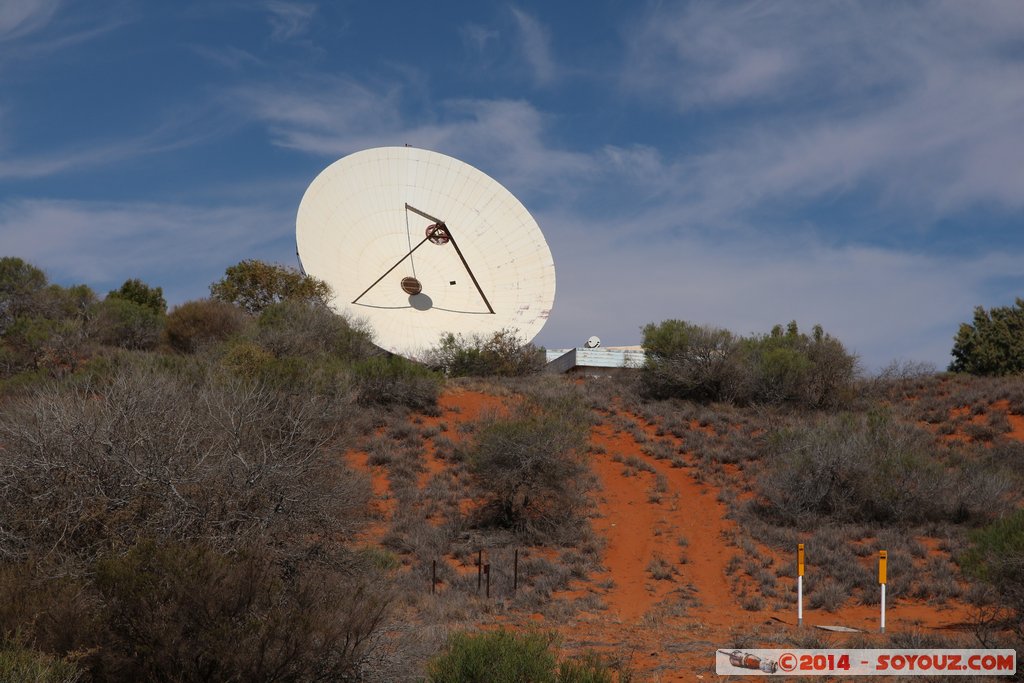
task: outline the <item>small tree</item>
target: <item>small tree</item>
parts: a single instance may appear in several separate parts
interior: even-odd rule
[[[996,307],[987,312],[982,306],[975,308],[973,324],[963,323],[956,334],[952,351],[954,359],[948,368],[952,371],[981,375],[1004,375],[1024,373],[1024,299],[1017,298],[1013,307]]]
[[[4,334],[17,317],[26,313],[31,309],[34,298],[48,285],[44,271],[16,257],[2,257],[0,261],[0,335]]]
[[[94,323],[99,341],[104,344],[131,349],[152,349],[158,345],[166,317],[149,306],[138,303],[131,299],[110,295],[98,305]]]
[[[332,295],[330,287],[327,283],[312,276],[306,275],[295,269],[256,260],[245,260],[226,269],[225,277],[210,286],[211,296],[215,299],[236,305],[251,314],[258,314],[271,304],[285,300],[329,303]]]
[[[129,279],[118,289],[108,293],[107,299],[118,299],[130,301],[151,310],[158,315],[166,314],[167,306],[161,287],[151,287],[139,279]]]
[[[729,330],[697,325],[681,320],[666,320],[659,324],[649,324],[643,328],[643,343],[647,356],[641,382],[644,392],[654,398],[678,397],[699,400],[726,400],[735,398],[742,393],[742,369],[739,364],[738,341]]]
[[[0,316],[3,320],[2,340],[11,370],[30,368],[37,369],[46,368],[59,375],[68,370],[74,371],[86,353],[90,327],[88,323],[95,308],[96,298],[94,293],[87,285],[64,287],[57,285],[37,286],[46,280],[38,269],[22,263],[23,267],[8,268],[8,275],[15,271],[14,283],[8,290],[9,296],[5,303],[0,300]],[[12,285],[12,280],[8,279],[7,285]]]
[[[820,325],[815,325],[811,336],[800,332],[796,321],[791,321],[783,332],[782,325],[776,325],[769,335],[744,339],[746,359],[752,378],[752,400],[774,404],[788,402],[814,408],[837,408],[847,401],[856,371],[856,357],[848,353],[840,341],[825,332]]]

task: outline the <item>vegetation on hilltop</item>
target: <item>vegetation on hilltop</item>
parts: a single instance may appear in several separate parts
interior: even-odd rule
[[[981,305],[974,310],[973,323],[962,323],[955,337],[952,353],[954,359],[948,368],[952,371],[981,375],[1008,375],[1024,373],[1024,299],[1017,298],[1014,306],[994,307],[987,311]]]
[[[648,355],[642,374],[641,385],[645,395],[656,399],[679,398],[700,401],[727,401],[742,404],[788,404],[806,408],[836,408],[850,403],[856,373],[856,357],[847,352],[841,342],[816,325],[811,336],[800,332],[794,321],[784,330],[779,324],[764,336],[739,337],[724,329],[698,325],[679,320],[668,320],[645,326],[643,345]]]

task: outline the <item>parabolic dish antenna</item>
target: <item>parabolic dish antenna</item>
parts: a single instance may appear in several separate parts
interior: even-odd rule
[[[547,321],[554,299],[555,275],[552,254],[535,220],[511,193],[491,177],[464,162],[436,152],[407,147],[382,147],[356,152],[331,164],[312,181],[299,206],[296,232],[298,257],[304,272],[327,282],[334,290],[333,309],[367,321],[372,327],[376,345],[409,358],[417,358],[436,345],[444,333],[487,335],[502,329],[516,329],[521,339],[532,340]]]

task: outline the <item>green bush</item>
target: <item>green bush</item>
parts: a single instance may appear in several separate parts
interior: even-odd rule
[[[701,401],[729,401],[739,403],[792,404],[810,408],[837,408],[850,401],[856,372],[856,358],[847,352],[841,343],[816,325],[811,336],[799,332],[796,322],[790,322],[785,331],[778,325],[767,335],[740,338],[723,329],[697,325],[679,320],[668,320],[658,324],[649,324],[644,329],[644,347],[648,354],[641,376],[641,390],[647,396],[658,399],[679,398]]]
[[[468,466],[486,502],[481,510],[482,522],[514,530],[527,536],[565,540],[582,530],[587,509],[588,469],[583,459],[589,422],[585,407],[574,391],[563,389],[559,391],[534,391],[506,418],[487,420],[477,432],[468,450]]]
[[[428,667],[428,678],[433,683],[555,683],[556,658],[551,648],[556,641],[554,633],[531,632],[521,633],[500,629],[495,631],[474,634],[466,633],[455,633],[450,638],[445,652],[431,661]]]
[[[274,355],[258,344],[247,340],[236,340],[228,345],[221,362],[239,376],[252,379],[264,376],[275,360]]]
[[[40,317],[20,316],[6,331],[3,341],[9,352],[10,369],[16,371],[24,369],[46,370],[60,377],[67,371],[75,371],[85,354],[88,335],[81,320],[75,319],[55,319]]]
[[[97,306],[94,324],[98,341],[104,344],[128,349],[141,350],[155,348],[160,340],[165,321],[165,316],[148,305],[141,304],[129,298],[109,297]]]
[[[962,323],[955,337],[952,352],[954,359],[948,368],[952,371],[981,375],[1001,375],[1018,374],[1024,372],[1024,299],[1016,298],[1014,307],[995,307],[988,311],[979,306],[975,309],[973,324]]]
[[[226,556],[201,545],[158,544],[144,541],[122,556],[110,556],[97,563],[94,585],[101,596],[99,646],[91,667],[113,680],[345,680],[357,678],[387,606],[387,599],[363,579],[313,566],[279,567],[257,546]]]
[[[7,683],[75,683],[82,678],[83,672],[75,663],[28,648],[16,640],[0,639],[0,681]]]
[[[825,333],[821,326],[816,325],[811,336],[799,332],[796,322],[790,322],[785,331],[778,324],[768,335],[744,339],[744,350],[747,365],[753,381],[751,387],[751,401],[773,404],[792,403],[811,408],[837,408],[849,402],[856,373],[856,358],[847,352],[838,340]]]
[[[164,331],[164,336],[168,344],[177,351],[184,353],[193,353],[200,349],[203,345],[226,340],[240,333],[245,326],[246,316],[242,311],[228,303],[210,299],[187,302],[176,307],[168,314]]]
[[[309,356],[319,354],[326,354],[351,360],[365,359],[376,353],[371,334],[367,327],[333,311],[322,303],[288,300],[269,305],[263,309],[258,318],[257,341],[276,356]]]
[[[96,296],[88,286],[81,285],[64,288],[58,285],[46,285],[45,275],[38,269],[20,259],[8,257],[0,260],[0,358],[6,373],[13,374],[27,369],[34,371],[42,370],[58,376],[75,371],[90,352],[90,327],[88,323],[96,302]]]
[[[428,664],[428,680],[432,683],[614,683],[627,683],[632,678],[628,671],[611,666],[598,654],[589,651],[579,658],[568,659],[558,663],[554,649],[558,643],[558,636],[552,632],[529,631],[518,633],[501,628],[495,631],[472,633],[459,632],[451,636],[444,651]]]
[[[970,519],[985,519],[1006,505],[1004,481],[983,467],[955,470],[943,467],[932,434],[922,429],[896,422],[884,414],[868,415],[843,415],[820,420],[815,423],[775,433],[771,438],[765,475],[759,483],[767,514],[789,524],[818,524],[826,522],[874,522],[888,524],[908,524],[937,521],[961,522]]]
[[[402,405],[415,410],[425,410],[436,406],[443,378],[426,368],[397,356],[379,356],[356,363],[352,368],[357,389],[357,402],[362,405]]]
[[[167,307],[161,287],[151,287],[139,279],[128,279],[119,289],[108,292],[107,299],[119,299],[132,302],[148,309],[158,316],[166,315]]]
[[[428,364],[450,376],[522,376],[538,372],[544,365],[543,355],[537,347],[520,339],[516,330],[503,329],[489,336],[475,335],[467,339],[461,335],[445,334],[438,345],[428,354]]]
[[[651,398],[661,399],[677,397],[701,401],[716,401],[742,399],[744,395],[742,362],[739,353],[739,342],[729,330],[696,325],[680,320],[666,320],[659,324],[649,324],[643,328],[643,345],[648,355],[641,376],[642,391]]]
[[[588,652],[578,658],[565,660],[560,663],[557,678],[558,683],[621,683],[628,683],[632,678],[631,673],[626,669],[612,666],[599,654],[592,652]]]
[[[296,269],[256,260],[245,260],[226,269],[225,277],[210,286],[211,297],[217,300],[235,305],[251,314],[258,314],[272,304],[284,301],[295,301],[327,305],[331,298],[331,290],[328,284],[314,277],[306,275]]]
[[[17,257],[2,257],[0,261],[0,335],[4,334],[17,317],[32,313],[35,299],[48,283],[45,272]]]
[[[1000,603],[1008,610],[1013,621],[1011,625],[1019,636],[1024,636],[1024,510],[1017,510],[1012,514],[972,533],[971,546],[959,560],[967,573],[990,584],[998,593]]]

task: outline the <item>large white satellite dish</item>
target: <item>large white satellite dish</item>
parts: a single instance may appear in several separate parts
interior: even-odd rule
[[[554,299],[555,275],[552,255],[536,221],[511,193],[491,177],[464,162],[436,152],[408,147],[382,147],[356,152],[331,164],[312,181],[299,206],[296,232],[298,257],[304,272],[326,281],[334,290],[333,309],[366,320],[372,326],[375,343],[385,349],[415,359],[437,344],[442,334],[486,335],[502,329],[516,329],[521,339],[532,340],[547,321]]]

